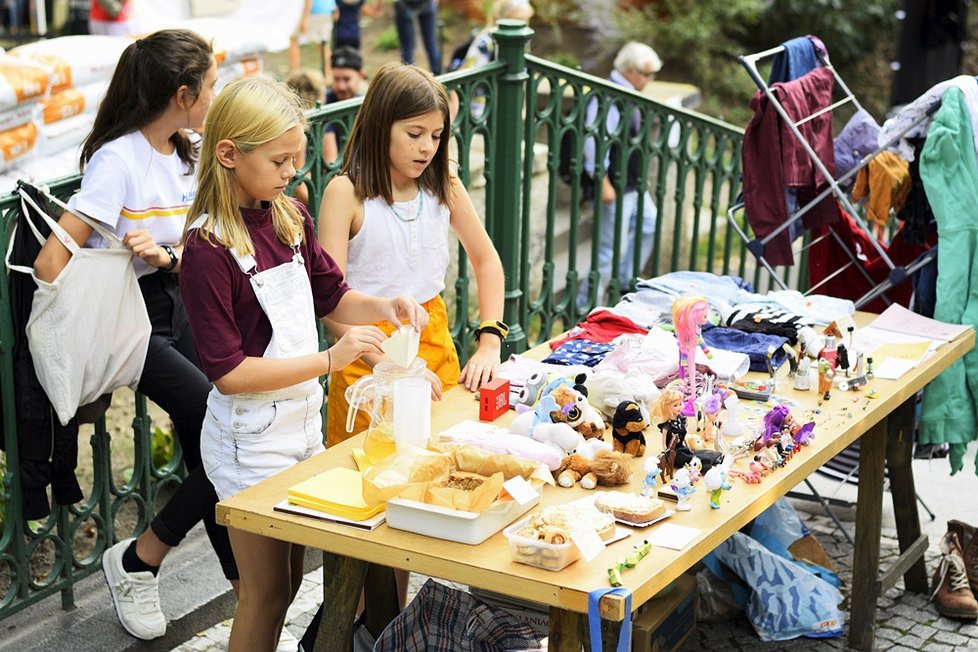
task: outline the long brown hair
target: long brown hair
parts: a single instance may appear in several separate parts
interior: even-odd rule
[[[395,122],[437,111],[443,115],[443,133],[434,158],[418,179],[419,186],[434,195],[442,204],[447,204],[450,196],[451,186],[448,152],[451,122],[448,96],[444,86],[428,72],[415,66],[393,62],[381,66],[370,85],[362,105],[356,116],[344,153],[343,173],[349,176],[360,199],[383,198],[388,204],[393,203],[389,156],[392,126]]]
[[[92,130],[83,144],[80,160],[82,170],[102,145],[145,126],[161,115],[166,109],[170,99],[184,84],[194,98],[198,97],[212,61],[212,46],[196,33],[183,29],[168,29],[158,31],[135,41],[124,50],[115,69],[104,98],[99,106]],[[187,135],[180,131],[169,137],[178,155],[186,165],[188,175],[193,173],[197,155]]]

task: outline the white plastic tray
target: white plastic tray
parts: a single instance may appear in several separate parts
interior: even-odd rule
[[[540,499],[538,494],[535,499],[521,505],[514,501],[503,502],[482,513],[467,512],[440,507],[409,500],[394,498],[387,502],[387,525],[392,528],[472,545],[479,544],[508,525],[538,504]]]

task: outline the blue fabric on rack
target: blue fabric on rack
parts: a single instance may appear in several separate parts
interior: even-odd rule
[[[812,40],[806,36],[791,39],[781,44],[784,50],[776,56],[772,63],[772,67],[768,82],[769,85],[780,82],[787,82],[798,78],[820,65]]]
[[[933,319],[936,302],[937,268],[937,258],[935,260],[922,268],[915,273],[912,280],[913,286],[913,310],[917,313]],[[931,248],[936,252],[938,246]],[[934,256],[940,256],[938,251]]]
[[[588,367],[594,367],[609,353],[614,350],[615,346],[611,344],[594,342],[586,339],[574,339],[562,344],[543,360],[544,363],[573,366],[574,365],[584,365]]]

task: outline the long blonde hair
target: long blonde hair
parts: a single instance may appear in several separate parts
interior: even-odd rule
[[[200,237],[211,243],[212,236],[225,247],[233,248],[241,255],[254,254],[254,246],[240,213],[236,191],[237,185],[234,170],[225,167],[217,160],[216,147],[221,140],[231,140],[242,155],[247,155],[256,148],[274,140],[295,127],[304,128],[305,121],[298,96],[284,84],[264,76],[237,79],[228,84],[215,99],[208,112],[199,162],[198,190],[188,214],[185,230],[201,215],[207,215],[199,230]],[[290,198],[281,194],[272,203],[272,220],[277,237],[283,243],[291,246],[296,239],[304,236],[303,217]]]

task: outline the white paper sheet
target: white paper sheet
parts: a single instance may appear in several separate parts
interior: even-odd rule
[[[916,366],[914,361],[891,357],[884,360],[874,367],[874,374],[875,378],[894,380],[898,379]]]
[[[889,331],[911,335],[925,335],[932,340],[949,341],[968,329],[967,325],[945,323],[919,315],[898,304],[892,304],[872,322],[871,326],[877,328]]]
[[[681,550],[687,546],[690,542],[700,534],[700,530],[671,523],[663,523],[655,528],[647,538],[653,545],[676,550]]]

